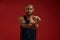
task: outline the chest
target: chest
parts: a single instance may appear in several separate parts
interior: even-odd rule
[[[24,18],[25,23],[28,23],[26,24],[31,23],[35,23],[36,21],[36,19],[32,18],[33,17],[27,18],[25,15]]]

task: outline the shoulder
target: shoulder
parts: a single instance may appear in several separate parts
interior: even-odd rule
[[[19,16],[18,19],[19,20],[23,20],[25,18],[23,16]]]

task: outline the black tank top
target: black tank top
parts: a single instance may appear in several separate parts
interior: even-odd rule
[[[21,26],[20,25],[21,33],[20,31],[21,35],[19,36],[21,36],[20,40],[36,40],[36,30],[35,30],[28,28],[24,28]],[[26,16],[23,16],[26,24],[29,24],[29,21]]]
[[[24,17],[25,23],[28,24],[29,24],[29,21],[25,15]]]
[[[21,26],[20,25],[21,32],[25,32],[24,33],[28,31],[28,30],[32,30],[29,28],[25,28]],[[25,24],[29,24],[29,21],[26,16],[23,16],[25,21]]]

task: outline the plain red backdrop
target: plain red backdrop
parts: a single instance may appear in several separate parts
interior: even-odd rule
[[[20,36],[20,27],[18,21],[18,17],[21,16],[25,15],[24,8],[24,7],[26,4],[31,2],[35,7],[35,12],[33,14],[38,16],[41,17],[42,21],[39,23],[39,27],[37,33],[37,40],[60,40],[60,30],[59,32],[60,28],[60,24],[59,26],[60,22],[60,18],[59,9],[60,9],[59,2],[58,0],[0,0],[0,40],[19,40]]]

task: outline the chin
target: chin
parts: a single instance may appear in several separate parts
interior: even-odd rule
[[[27,15],[30,16],[32,15]]]

